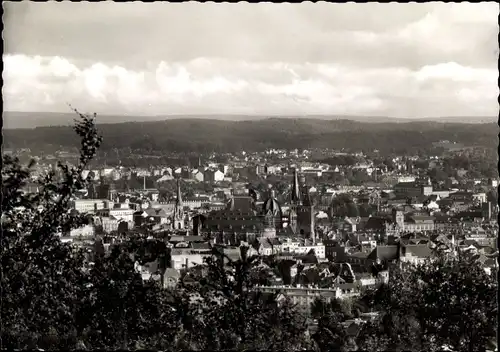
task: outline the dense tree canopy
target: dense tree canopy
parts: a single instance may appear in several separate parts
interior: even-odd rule
[[[381,319],[374,324],[367,324],[363,332],[360,345],[375,347],[380,350],[421,350],[438,351],[447,346],[455,351],[480,351],[485,349],[496,337],[497,309],[496,292],[497,288],[496,273],[488,274],[478,261],[478,257],[469,253],[462,254],[455,258],[440,255],[435,260],[414,266],[404,267],[391,273],[389,284],[382,287],[364,297],[375,310],[382,312]]]
[[[372,151],[376,148],[381,154],[392,153],[418,153],[431,155],[432,143],[441,140],[452,140],[465,145],[480,145],[492,148],[496,147],[497,124],[445,124],[428,122],[396,123],[367,123],[345,120],[289,119],[272,118],[258,121],[229,121],[202,119],[182,119],[165,121],[110,124],[101,124],[100,128],[105,139],[101,149],[116,158],[115,149],[128,152],[123,155],[130,155],[132,151],[141,154],[157,154],[168,151],[207,153],[214,151],[223,152],[252,151],[263,150],[267,148],[292,149],[328,148]],[[49,143],[66,148],[76,146],[70,127],[42,127],[29,130],[8,130],[4,132],[6,144],[10,148],[17,148],[27,146],[33,149],[42,149]],[[144,159],[134,159],[134,163],[145,163]],[[151,159],[147,159],[152,163],[157,161]]]

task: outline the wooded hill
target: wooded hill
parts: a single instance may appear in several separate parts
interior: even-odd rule
[[[432,122],[383,123],[366,123],[349,120],[337,120],[273,118],[249,121],[228,121],[209,119],[174,119],[165,121],[145,122],[130,122],[111,124],[101,124],[97,116],[98,127],[104,138],[101,150],[123,149],[172,152],[209,152],[213,151],[224,152],[263,150],[267,148],[301,149],[316,148],[327,148],[371,151],[377,149],[383,152],[394,152],[405,153],[421,149],[433,148],[432,143],[443,140],[460,143],[466,146],[482,146],[495,149],[498,144],[498,127],[497,123],[479,124],[459,124]],[[39,149],[49,145],[65,148],[78,146],[70,126],[56,126],[27,129],[4,130],[4,147],[9,148],[19,148],[26,147]]]

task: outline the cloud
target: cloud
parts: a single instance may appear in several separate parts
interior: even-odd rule
[[[232,4],[198,3],[193,2],[177,4],[164,2],[148,3],[64,3],[11,3],[6,3],[4,39],[6,53],[15,54],[73,57],[92,62],[105,62],[136,69],[144,69],[146,61],[187,62],[200,57],[239,60],[250,62],[328,63],[332,62],[363,67],[405,67],[415,70],[425,65],[453,62],[472,67],[495,67],[498,54],[498,6],[495,2],[474,4],[466,3],[381,4],[373,3],[354,4],[317,3],[283,4],[262,3],[257,5],[245,3]]]
[[[101,62],[89,65],[69,58],[16,55],[4,55],[3,90],[4,110],[23,111],[67,111],[66,103],[87,111],[102,113],[153,114],[157,115],[215,113],[252,114],[320,114],[383,115],[409,117],[496,115],[498,108],[496,100],[498,93],[496,69],[466,67],[454,62],[426,65],[415,70],[404,67],[361,68],[342,64],[314,63],[294,64],[282,62],[250,62],[228,59],[199,58],[191,61],[171,63],[161,61],[142,70]]]

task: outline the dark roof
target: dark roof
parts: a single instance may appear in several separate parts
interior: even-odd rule
[[[149,208],[143,211],[149,216],[153,216],[166,217],[167,215],[165,211],[161,208]]]
[[[377,217],[372,217],[370,218],[369,218],[365,226],[365,229],[384,229],[385,227],[385,223],[387,223],[391,221],[387,218]]]
[[[204,242],[205,240],[203,236],[183,236],[183,240],[185,241],[192,242]]]
[[[282,244],[281,243],[278,238],[268,238],[269,243],[273,245],[273,246],[277,246]]]
[[[349,336],[354,337],[358,336],[363,326],[362,325],[355,322],[351,322],[346,328],[346,334]]]
[[[201,250],[210,250],[210,247],[208,243],[199,242],[195,242],[190,244],[192,249]]]
[[[354,253],[349,254],[346,256],[350,257],[364,259],[368,258],[368,256],[372,253],[368,252],[356,252]]]
[[[373,260],[377,260],[377,259],[390,261],[395,260],[399,258],[399,247],[396,245],[390,245],[388,246],[378,246],[372,251],[368,257],[368,259]]]
[[[456,192],[450,193],[450,196],[458,195],[459,196],[471,196],[472,198],[473,193],[468,191],[458,191]]]
[[[413,182],[400,182],[393,186],[394,188],[399,187],[415,187],[417,186],[416,182],[412,181]]]
[[[431,256],[432,252],[428,245],[407,245],[403,247],[405,248],[406,252],[409,252],[414,256],[421,258],[427,258]]]
[[[320,277],[318,269],[313,267],[314,268],[305,269],[298,275],[296,279],[296,283],[299,283],[304,285],[311,284],[315,284],[319,282],[320,281]]]
[[[246,212],[251,212],[255,211],[254,201],[252,197],[248,196],[241,196],[237,195],[239,196],[233,196],[233,198],[228,202],[227,209],[230,210],[240,210]]]
[[[416,221],[433,221],[434,219],[435,218],[431,216],[419,215],[411,215],[410,218],[411,220]]]

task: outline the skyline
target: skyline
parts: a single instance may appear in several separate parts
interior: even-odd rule
[[[79,109],[104,114],[155,115],[226,114],[271,115],[367,115],[413,118],[428,118],[446,116],[497,116],[498,5],[494,3],[468,4],[427,3],[423,4],[278,4],[122,3],[4,3],[4,111],[68,112],[67,102]]]

